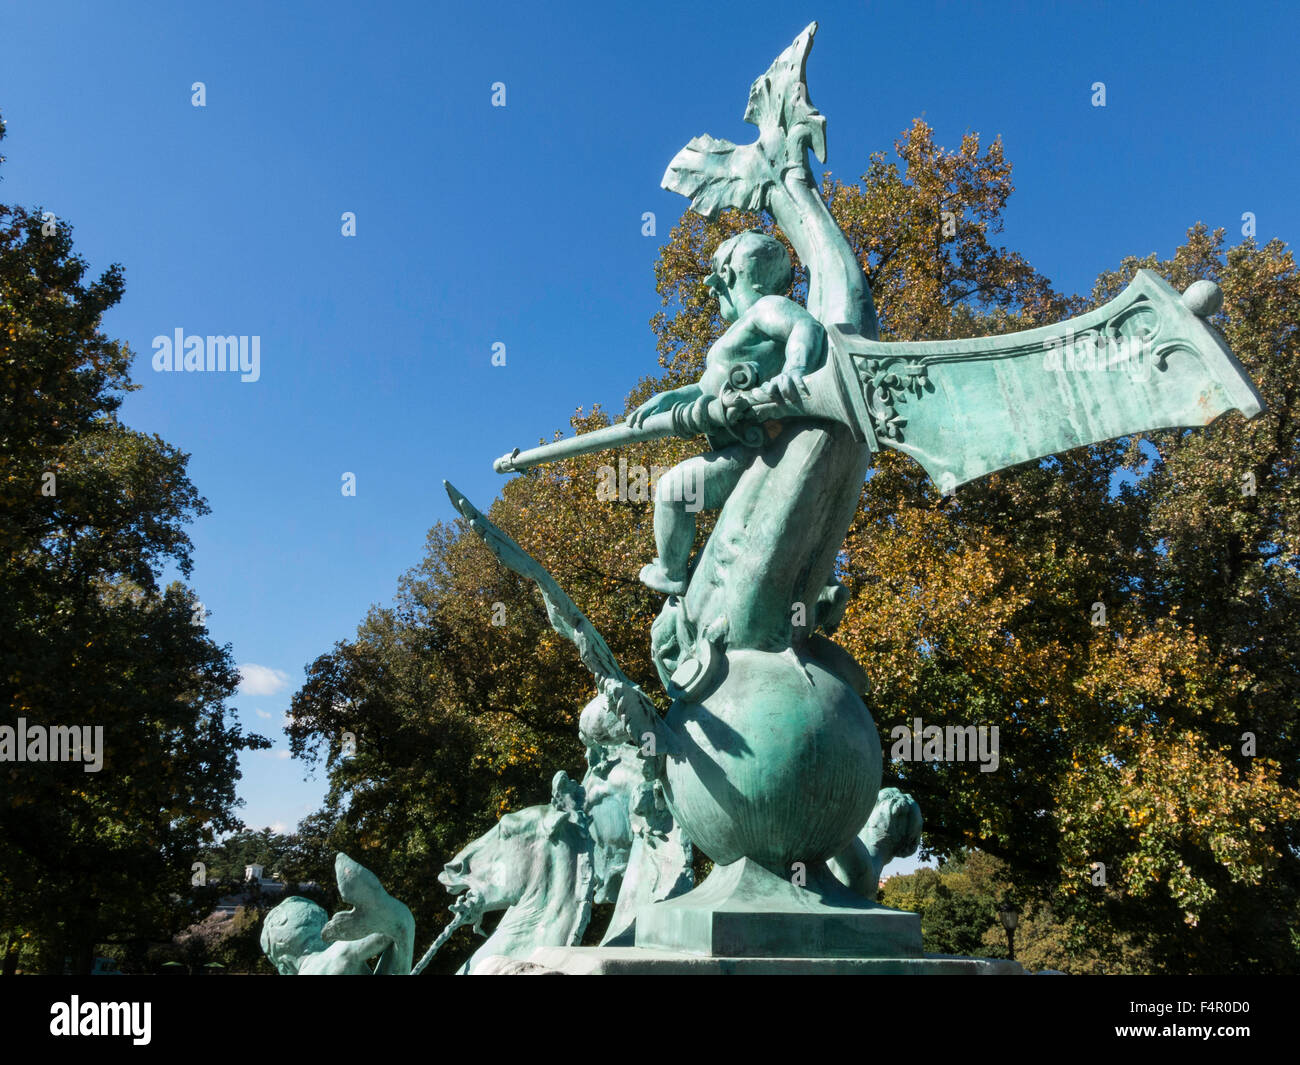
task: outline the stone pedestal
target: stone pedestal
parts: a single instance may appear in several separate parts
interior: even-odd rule
[[[535,950],[523,964],[503,959],[501,969],[484,968],[483,973],[557,973],[571,975],[1029,975],[1016,961],[932,955],[909,958],[792,958],[712,957],[637,948],[581,947],[543,947]]]
[[[635,947],[542,947],[520,962],[502,961],[502,968],[487,968],[489,972],[545,972],[581,975],[971,975],[1026,974],[1015,961],[923,954],[919,915],[880,906],[848,890],[819,862],[807,868],[807,885],[799,885],[749,859],[716,869],[702,885],[686,895],[645,907],[637,914]]]
[[[808,882],[802,886],[746,858],[725,866],[716,868],[701,886],[684,895],[641,908],[636,917],[635,945],[640,949],[724,958],[922,958],[923,954],[920,915],[891,909],[870,901],[845,888],[820,862],[803,870]]]

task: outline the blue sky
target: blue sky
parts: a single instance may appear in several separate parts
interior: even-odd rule
[[[277,751],[245,755],[240,790],[249,824],[292,827],[324,794],[285,753],[280,722],[306,665],[394,593],[399,575],[419,560],[427,527],[452,515],[439,483],[446,476],[484,508],[501,486],[490,460],[564,426],[575,405],[621,407],[625,392],[657,366],[648,320],[658,307],[652,263],[686,201],[658,187],[668,160],[700,132],[747,142],[754,131],[741,122],[749,84],[813,17],[821,26],[808,68],[812,101],[828,117],[829,168],[850,180],[920,114],[950,146],[968,130],[1002,136],[1016,184],[1003,239],[1066,291],[1083,291],[1127,254],[1170,253],[1198,219],[1240,238],[1243,213],[1254,212],[1259,238],[1293,240],[1300,227],[1295,181],[1300,85],[1293,72],[1300,17],[1272,4],[932,4],[919,2],[697,5],[366,3],[0,4],[0,106],[8,125],[0,200],[45,208],[76,226],[76,245],[97,272],[115,260],[126,267],[127,295],[105,326],[134,349],[139,390],[124,404],[123,419],[192,453],[191,476],[214,510],[194,526],[195,584],[218,642],[229,642],[251,681],[237,701],[246,727],[274,737]],[[260,377],[154,372],[152,339],[176,331],[260,336]],[[657,214],[657,236],[641,235],[644,211]],[[340,234],[344,211],[356,213],[356,237]],[[506,107],[490,106],[494,82],[506,84]],[[1106,107],[1091,106],[1095,81],[1106,83]],[[506,366],[491,366],[493,343],[506,344]],[[191,106],[193,82],[205,83],[205,107]],[[345,472],[356,474],[356,497],[341,494]]]

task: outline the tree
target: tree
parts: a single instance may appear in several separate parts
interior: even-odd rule
[[[996,910],[1002,885],[993,882],[992,875],[995,868],[986,857],[975,852],[968,861],[960,859],[946,863],[941,870],[923,868],[912,874],[893,877],[885,881],[881,890],[882,900],[891,907],[921,913],[925,951],[966,956],[986,955],[985,933],[998,925]],[[1004,945],[994,956],[1006,956]]]
[[[101,316],[122,298],[123,270],[113,265],[96,281],[87,280],[87,265],[73,250],[71,226],[35,210],[0,205],[0,663],[0,702],[5,726],[102,729],[102,769],[86,773],[84,762],[0,762],[0,911],[8,928],[23,930],[41,969],[89,971],[97,943],[166,938],[191,918],[172,901],[186,893],[199,846],[235,826],[237,753],[269,742],[243,733],[226,704],[239,682],[228,650],[210,640],[193,592],[178,581],[160,588],[160,569],[170,561],[188,576],[191,545],[184,525],[208,509],[186,474],[187,456],[161,439],[128,429],[116,417],[123,395],[130,390],[130,350],[101,333]]]
[[[260,830],[242,829],[204,850],[202,854],[208,878],[220,880],[228,885],[242,882],[247,866],[262,865],[265,876],[280,876],[292,844],[291,837],[275,833],[268,827]]]
[[[1017,901],[1018,888],[1008,879],[1009,867],[996,857],[980,851],[960,851],[938,868],[922,868],[913,873],[890,877],[881,884],[880,899],[888,906],[920,913],[926,952],[1002,958],[1008,957],[1006,933],[997,911],[1008,902],[1019,912],[1014,941],[1016,960],[1032,973],[1048,969],[1074,974],[1139,974],[1151,971],[1152,959],[1128,936],[1108,933],[1059,916],[1050,900]]]
[[[1300,804],[1296,781],[1300,765],[1300,488],[1295,477],[1300,435],[1295,367],[1300,280],[1292,254],[1276,239],[1261,247],[1252,238],[1225,252],[1222,232],[1197,225],[1171,260],[1131,259],[1099,280],[1093,296],[1103,299],[1139,266],[1159,270],[1180,287],[1203,276],[1219,282],[1226,296],[1219,327],[1259,388],[1269,409],[1251,422],[1228,417],[1203,432],[1161,432],[1128,459],[1142,474],[1126,494],[1126,505],[1136,516],[1125,613],[1083,682],[1109,723],[1111,736],[1082,743],[1063,785],[1062,834],[1070,872],[1108,858],[1109,890],[1103,895],[1079,887],[1088,880],[1067,877],[1077,913],[1095,921],[1103,914],[1122,928],[1149,933],[1161,964],[1194,972],[1296,971],[1300,964]]]
[[[876,706],[897,708],[895,719],[998,725],[1003,734],[1000,770],[981,777],[970,764],[900,764],[899,774],[927,811],[927,846],[937,854],[975,845],[1009,861],[1020,884],[1044,897],[1059,894],[1063,910],[1097,932],[1129,932],[1147,943],[1158,967],[1176,971],[1293,971],[1296,966],[1296,608],[1295,457],[1294,316],[1299,311],[1294,264],[1279,242],[1259,250],[1249,241],[1223,256],[1222,236],[1197,225],[1171,261],[1130,260],[1098,282],[1095,301],[1114,296],[1140,265],[1159,271],[1180,288],[1203,276],[1220,281],[1229,299],[1217,321],[1270,405],[1268,413],[1250,423],[1231,415],[1205,430],[1152,434],[1150,441],[1121,441],[1010,470],[963,488],[949,506],[939,503],[914,470],[890,456],[867,487],[858,529],[848,542],[854,596],[843,636],[873,677]],[[1245,755],[1247,732],[1270,737],[1257,754]]]

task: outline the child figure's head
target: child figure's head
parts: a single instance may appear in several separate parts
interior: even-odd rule
[[[712,271],[704,281],[717,295],[724,320],[733,322],[762,296],[784,293],[791,283],[792,266],[784,245],[774,237],[751,229],[730,238],[717,247],[711,261]]]
[[[261,948],[278,972],[283,975],[295,975],[303,958],[327,948],[320,932],[328,921],[328,913],[314,901],[294,895],[286,899],[267,913],[264,919],[260,937]]]

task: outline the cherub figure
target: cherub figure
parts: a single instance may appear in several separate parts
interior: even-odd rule
[[[409,975],[411,970],[415,923],[408,907],[388,894],[373,873],[340,852],[335,862],[336,878],[341,899],[351,907],[330,917],[323,908],[311,900],[297,896],[288,897],[265,915],[259,945],[281,975],[356,975],[372,973],[379,975]],[[368,964],[369,959],[379,957],[373,971]]]
[[[799,394],[808,392],[802,378],[825,361],[826,341],[824,328],[805,308],[782,294],[791,283],[792,265],[783,245],[775,237],[748,230],[721,243],[711,259],[712,271],[704,281],[717,297],[723,319],[732,323],[707,353],[704,373],[697,383],[662,393],[641,404],[626,420],[635,428],[649,416],[698,402],[703,397],[720,397],[737,367],[748,365],[771,400],[797,406]],[[687,586],[687,568],[695,537],[695,512],[720,509],[754,456],[752,450],[740,444],[728,444],[682,462],[657,480],[654,524],[658,556],[641,570],[640,579],[648,586],[667,595],[683,595]]]
[[[320,905],[306,898],[294,896],[284,900],[266,915],[261,935],[261,948],[281,975],[358,975],[371,973],[367,960],[380,954],[391,944],[382,935],[372,935],[363,940],[326,943],[321,934],[330,917]]]

